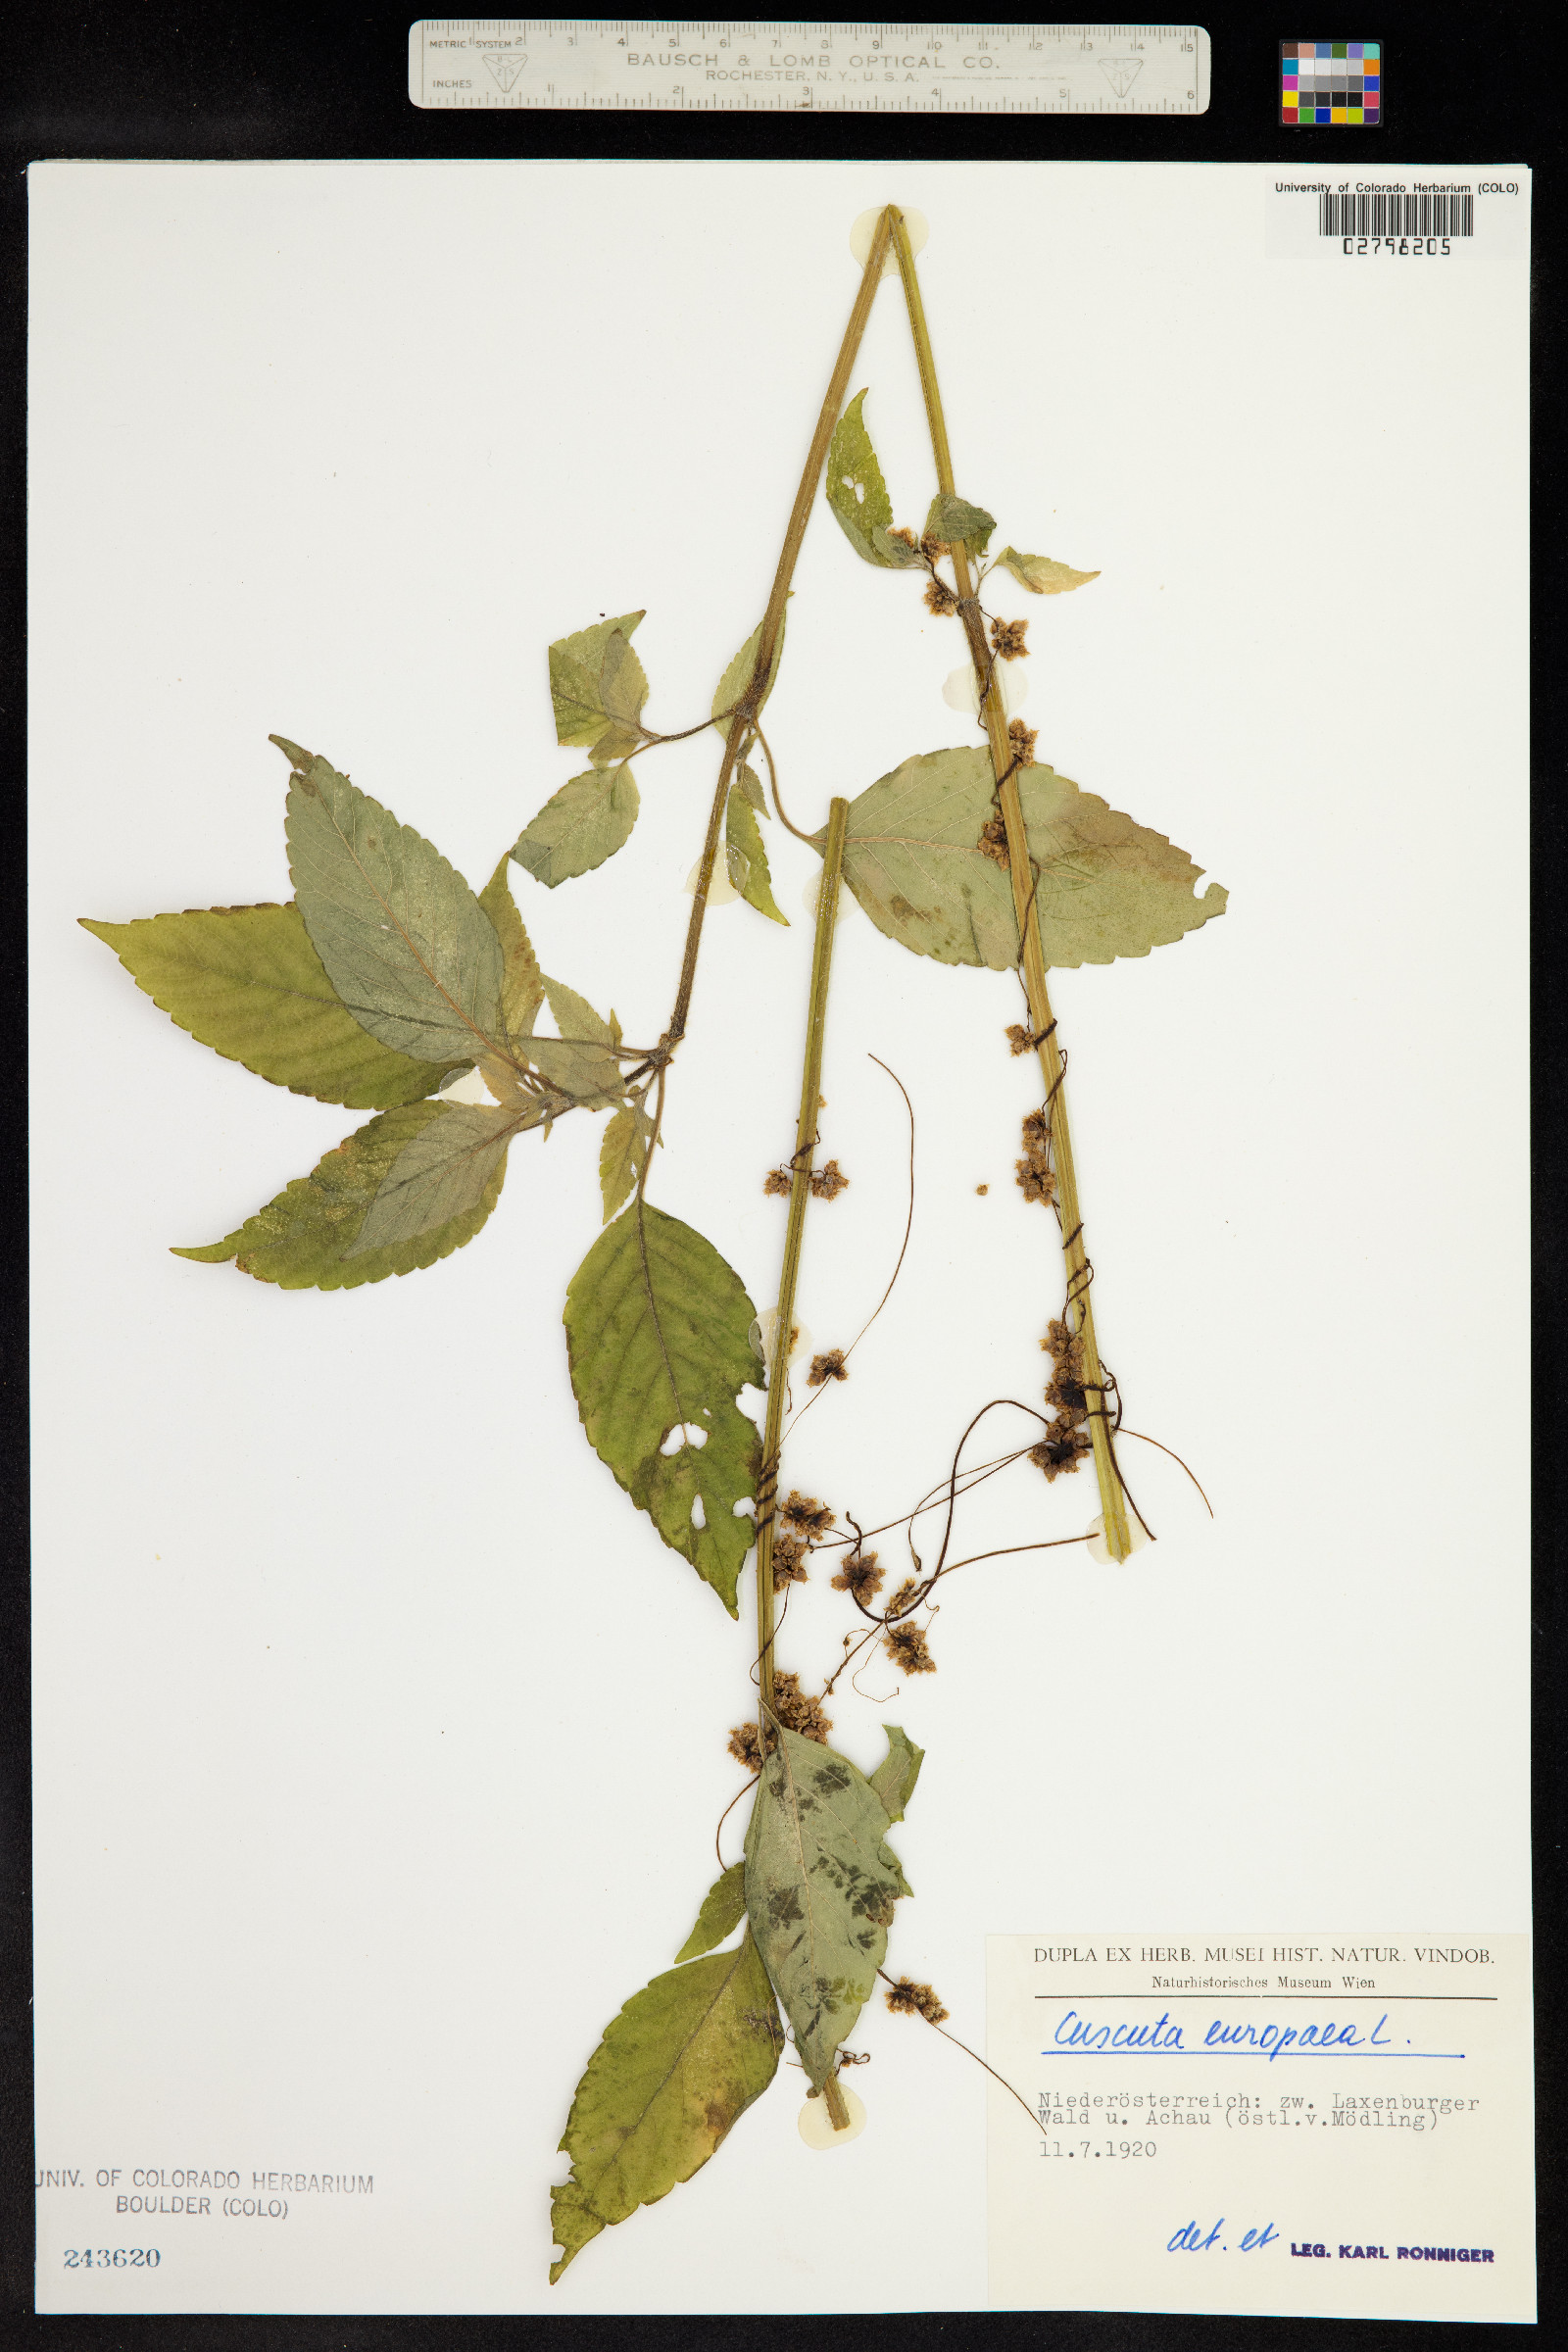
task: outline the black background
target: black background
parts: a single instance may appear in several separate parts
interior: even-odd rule
[[[1439,2325],[1042,2313],[841,2318],[546,2319],[198,2316],[125,2319],[33,2315],[27,1731],[25,1169],[20,1044],[24,977],[25,167],[50,159],[772,158],[1275,162],[1295,172],[1338,166],[1526,164],[1534,169],[1534,916],[1537,1229],[1536,1870],[1543,2327],[1561,2325],[1566,2078],[1557,2052],[1568,2031],[1562,1977],[1565,1623],[1561,1544],[1564,1324],[1568,1310],[1562,1197],[1563,937],[1565,898],[1562,414],[1562,29],[1544,17],[1482,7],[1309,9],[1202,15],[1214,47],[1210,110],[1198,119],[422,112],[407,101],[407,34],[416,4],[250,8],[184,1],[18,0],[0,25],[0,851],[8,889],[0,938],[0,998],[17,1041],[0,1138],[0,1228],[5,1244],[0,1505],[0,2345],[232,2347],[234,2352],[368,2352],[368,2348],[633,2342],[666,2352],[731,2352],[765,2339],[956,2352],[1029,2344],[1071,2352],[1233,2352],[1311,2341],[1407,2349],[1445,2332]],[[1297,38],[1378,38],[1385,48],[1384,122],[1375,129],[1288,131],[1278,122],[1278,42]],[[1486,1295],[1454,1335],[1454,1441],[1477,1448],[1525,1393],[1526,1367],[1496,1360]],[[1377,1367],[1364,1366],[1361,1393],[1324,1400],[1337,1425],[1375,1442]],[[1466,579],[1434,582],[1435,625],[1461,630]],[[898,2247],[867,2245],[867,2276],[897,2278]],[[1453,1069],[1454,1149],[1464,1150],[1464,1070]],[[1463,2337],[1517,2341],[1519,2330],[1484,2326]],[[1353,1297],[1347,1293],[1347,1361],[1354,1360]]]

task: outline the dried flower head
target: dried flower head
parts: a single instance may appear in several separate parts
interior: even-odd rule
[[[889,537],[900,542],[911,551],[917,549],[917,542],[911,529],[904,526],[890,527],[888,533]]]
[[[895,2013],[917,2014],[934,2026],[949,2018],[950,2013],[930,1984],[918,1983],[907,1978],[900,1978],[885,1995],[888,2008]]]
[[[886,1613],[890,1619],[900,1616],[914,1603],[919,1590],[919,1580],[912,1576],[904,1580],[887,1604]]]
[[[933,576],[925,591],[924,600],[926,607],[934,615],[945,616],[956,611],[958,599],[941,578]]]
[[[1056,1181],[1053,1172],[1032,1159],[1020,1159],[1015,1164],[1016,1180],[1026,1200],[1050,1203],[1055,1197]]]
[[[764,1180],[763,1190],[765,1196],[785,1197],[792,1191],[792,1175],[788,1167],[778,1166],[769,1171]]]
[[[975,846],[981,855],[1005,869],[1010,863],[1004,819],[1000,810],[996,810],[984,826]]]
[[[805,1563],[807,1547],[804,1542],[781,1530],[775,1534],[772,1557],[772,1581],[775,1593],[784,1590],[789,1584],[808,1582]]]
[[[801,1690],[799,1675],[777,1671],[774,1676],[773,1712],[785,1728],[825,1746],[833,1723],[822,1712],[820,1697],[807,1694]]]
[[[989,1192],[989,1185],[985,1183],[981,1183],[975,1187],[975,1191],[978,1196],[986,1196]]]
[[[780,1512],[780,1518],[792,1535],[804,1538],[808,1543],[824,1535],[836,1522],[836,1513],[813,1497],[804,1495],[797,1490],[792,1490]]]
[[[812,1197],[820,1200],[831,1200],[843,1190],[849,1186],[850,1179],[842,1173],[836,1158],[830,1158],[820,1170],[814,1172],[809,1179],[809,1187]]]
[[[1008,1041],[1011,1054],[1015,1056],[1024,1054],[1034,1050],[1036,1041],[1031,1033],[1021,1024],[1009,1024],[1004,1033]]]
[[[761,1768],[763,1749],[758,1726],[755,1722],[750,1722],[731,1729],[727,1743],[728,1752],[751,1772],[758,1773]],[[767,1752],[771,1752],[777,1744],[776,1735],[769,1729],[766,1741]]]
[[[919,543],[921,551],[933,562],[947,557],[950,552],[950,543],[929,534],[923,534]]]
[[[1014,717],[1008,724],[1008,737],[1014,759],[1021,768],[1035,763],[1035,744],[1037,740],[1038,730],[1030,729],[1020,717]]]
[[[992,646],[998,658],[1010,661],[1024,657],[1027,652],[1025,640],[1028,623],[1027,619],[1012,621],[992,619],[990,631]]]
[[[898,1626],[885,1636],[885,1647],[893,1662],[906,1674],[936,1672],[936,1661],[930,1657],[925,1632],[915,1626]]]
[[[858,1547],[843,1560],[839,1573],[830,1580],[832,1589],[848,1592],[863,1607],[883,1586],[884,1574],[877,1565],[878,1555],[875,1551],[862,1551]]]
[[[808,1378],[808,1386],[818,1387],[829,1381],[844,1381],[848,1377],[844,1351],[838,1348],[813,1356]]]
[[[1080,1336],[1068,1326],[1064,1319],[1054,1318],[1049,1322],[1047,1334],[1039,1345],[1060,1364],[1076,1369],[1081,1365],[1082,1343]]]
[[[1080,1460],[1093,1449],[1085,1426],[1069,1423],[1059,1417],[1052,1425],[1044,1439],[1029,1450],[1028,1458],[1044,1472],[1049,1484],[1059,1474],[1075,1471]]]
[[[1043,1166],[1048,1164],[1052,1134],[1051,1112],[1044,1108],[1026,1114],[1022,1124],[1022,1139],[1025,1154],[1031,1161]]]

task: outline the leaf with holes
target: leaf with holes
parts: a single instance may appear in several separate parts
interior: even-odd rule
[[[848,406],[834,431],[826,466],[825,489],[828,504],[854,549],[865,561],[880,567],[903,568],[921,565],[921,556],[915,548],[889,535],[894,511],[862,413],[864,389]]]
[[[381,1043],[418,1058],[440,1062],[474,1061],[500,1027],[503,952],[494,928],[465,880],[430,844],[319,758],[291,775],[285,817],[290,865],[303,921],[337,994],[353,1016]]]
[[[345,1009],[305,928],[298,906],[292,903],[175,912],[116,925],[82,918],[83,926],[113,949],[140,988],[185,1031],[223,1056],[291,1091],[354,1108],[387,1108],[427,1096],[440,1084],[444,1067],[384,1047]]]
[[[595,1243],[568,1285],[565,1318],[571,1382],[589,1440],[635,1503],[649,1513],[664,1542],[691,1562],[735,1616],[736,1579],[756,1534],[751,1517],[736,1515],[736,1505],[754,1496],[760,1462],[760,1431],[734,1401],[744,1386],[762,1386],[764,1368],[749,1338],[756,1311],[736,1274],[703,1236],[654,1206],[634,1202]]]
[[[708,2161],[742,2113],[768,2087],[778,2064],[783,2035],[766,1974],[749,1934],[735,1950],[660,1975],[628,2001],[610,2024],[579,2083],[561,2146],[573,2160],[569,2179],[552,2190],[552,2229],[562,2254],[550,2270],[552,2284],[596,2235],[687,2180]]]
[[[422,1102],[393,1110],[356,1132],[321,1159],[310,1177],[296,1180],[223,1241],[207,1247],[179,1249],[172,1253],[208,1264],[235,1260],[240,1271],[286,1289],[345,1290],[429,1266],[472,1239],[495,1206],[505,1177],[505,1147],[483,1158],[482,1181],[441,1195],[450,1211],[443,1220],[415,1225],[412,1219],[393,1219],[383,1241],[358,1249],[382,1186],[416,1144],[438,1162],[449,1141],[473,1140],[475,1119],[502,1120],[505,1114]],[[508,1133],[519,1130],[512,1117]]]
[[[844,861],[845,882],[878,927],[911,951],[945,962],[1009,968],[1017,958],[1018,937],[1009,872],[980,850],[981,832],[994,814],[994,782],[989,754],[981,749],[953,749],[915,757],[873,784],[852,804]],[[1062,968],[1145,955],[1224,912],[1228,894],[1212,883],[1200,899],[1193,893],[1200,871],[1183,851],[1042,763],[1023,769],[1018,777],[1031,856],[1040,868],[1036,905],[1047,964]]]
[[[677,1962],[684,1962],[707,1953],[725,1940],[746,1916],[745,1864],[740,1862],[727,1868],[714,1883],[705,1899],[693,1930],[676,1957]]]
[[[510,855],[535,878],[549,888],[597,868],[626,843],[640,808],[638,789],[630,766],[624,764],[609,769],[594,768],[568,780],[541,808],[521,834]]]
[[[872,1990],[897,1898],[908,1891],[897,1859],[885,1841],[890,1818],[880,1795],[850,1761],[817,1742],[780,1727],[775,1749],[764,1761],[746,1839],[746,1897],[752,1928],[808,2078],[819,2090],[833,2070],[837,2053]]]

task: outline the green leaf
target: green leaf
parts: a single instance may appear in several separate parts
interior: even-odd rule
[[[737,853],[745,864],[744,876],[736,884],[745,900],[763,915],[787,927],[788,922],[772,897],[768,862],[755,810],[738,783],[731,786],[726,812],[726,843],[728,852]],[[733,857],[728,865],[733,877],[735,869]]]
[[[610,2024],[579,2083],[561,2147],[573,2158],[569,2180],[552,2190],[552,2227],[562,2254],[549,2273],[553,2284],[591,2238],[688,2179],[708,2160],[743,2112],[766,2089],[777,2068],[782,2034],[766,1975],[749,1934],[736,1950],[662,1974],[629,2000]]]
[[[619,1061],[612,1049],[619,1045],[621,1033],[612,1013],[607,1023],[584,998],[547,975],[542,982],[561,1036],[560,1042],[534,1037],[529,1040],[528,1054],[547,1081],[584,1107],[602,1107],[623,1096]]]
[[[649,692],[649,684],[639,658],[624,632],[616,630],[608,639],[601,664],[600,694],[603,707],[612,720],[641,733],[640,716]]]
[[[511,1038],[529,1038],[544,997],[544,984],[535,956],[512,894],[508,874],[509,853],[501,858],[479,901],[501,943],[503,954],[502,1019]]]
[[[321,1159],[310,1177],[297,1180],[221,1242],[203,1249],[178,1249],[172,1253],[210,1264],[233,1258],[241,1271],[283,1288],[347,1289],[428,1266],[469,1241],[485,1221],[500,1195],[505,1169],[504,1156],[498,1155],[479,1198],[444,1225],[429,1227],[407,1239],[357,1253],[355,1248],[382,1185],[406,1150],[431,1128],[475,1115],[462,1106],[423,1102],[397,1108],[369,1122]]]
[[[760,779],[750,765],[742,765],[733,787],[760,816],[770,817],[763,789]]]
[[[601,1147],[600,1175],[604,1207],[602,1220],[607,1225],[631,1194],[640,1178],[653,1134],[653,1122],[640,1102],[626,1104],[608,1123]]]
[[[916,756],[868,788],[851,806],[844,868],[845,881],[877,927],[908,949],[941,961],[1008,969],[1017,958],[1018,939],[1009,874],[979,852],[978,840],[995,808],[990,754],[976,747]],[[1213,883],[1200,899],[1193,894],[1200,871],[1183,851],[1042,763],[1021,770],[1019,784],[1032,858],[1040,868],[1036,904],[1047,965],[1065,967],[1146,955],[1225,911],[1227,892]]]
[[[645,737],[643,729],[614,721],[610,724],[592,747],[589,755],[592,767],[598,769],[621,765],[644,744]]]
[[[918,550],[890,536],[893,509],[886,485],[862,414],[864,389],[852,400],[834,430],[826,468],[825,487],[828,504],[853,547],[863,560],[880,567],[904,568],[921,564]]]
[[[891,1822],[903,1820],[914,1788],[926,1751],[909,1740],[901,1728],[894,1725],[883,1725],[888,1740],[888,1754],[870,1777],[870,1786],[877,1791]]]
[[[960,540],[975,557],[984,554],[995,525],[995,518],[984,510],[951,494],[939,493],[933,500],[926,518],[923,535],[950,543]]]
[[[746,1916],[745,1864],[739,1861],[724,1871],[710,1888],[702,1905],[696,1925],[676,1957],[677,1963],[687,1961],[710,1951],[730,1935]]]
[[[762,623],[760,623],[747,639],[726,668],[712,699],[711,712],[717,731],[727,739],[730,723],[728,714],[750,686],[760,650]],[[767,681],[758,706],[758,716],[773,690],[783,650],[786,624],[782,621]]]
[[[448,1231],[479,1211],[481,1223],[493,1205],[508,1146],[518,1129],[517,1117],[509,1109],[452,1103],[442,1118],[431,1123],[404,1147],[383,1178],[359,1234],[345,1255],[354,1259],[368,1252],[404,1253],[429,1235]]]
[[[503,953],[495,929],[464,879],[428,842],[318,758],[291,777],[285,820],[291,869],[303,920],[336,992],[354,1017],[381,1043],[421,1059],[446,1063],[476,1059],[500,1027]]]
[[[895,1900],[907,1890],[897,1859],[885,1841],[890,1819],[878,1792],[847,1758],[781,1726],[776,1748],[764,1761],[746,1839],[746,1896],[752,1928],[810,2082],[820,2089],[831,2073],[839,2046],[855,2025],[883,1958]]]
[[[692,1563],[735,1616],[735,1583],[756,1532],[751,1517],[736,1515],[735,1505],[755,1494],[761,1446],[758,1428],[734,1402],[743,1386],[763,1386],[763,1365],[749,1337],[756,1310],[737,1276],[704,1236],[656,1208],[635,1202],[596,1240],[568,1286],[565,1318],[571,1380],[588,1438],[636,1505],[648,1511],[664,1542]],[[674,1432],[688,1433],[671,1453],[662,1450]]]
[[[617,634],[624,645],[645,615],[642,610],[602,621],[553,643],[548,650],[552,702],[560,745],[594,744],[605,729],[608,716],[603,688],[607,650]],[[612,676],[619,675],[619,656],[612,665]]]
[[[1055,594],[1071,591],[1101,576],[1100,570],[1080,571],[1050,558],[1018,552],[1009,546],[1002,551],[996,560],[997,565],[1007,569],[1022,586],[1036,594]]]
[[[111,947],[141,989],[194,1038],[255,1073],[297,1093],[358,1108],[386,1108],[426,1096],[441,1082],[442,1068],[380,1045],[343,1006],[311,941],[296,904],[189,910],[116,924],[82,918],[83,926]]]
[[[510,856],[550,889],[599,866],[627,841],[641,805],[632,769],[624,764],[608,771],[593,769],[570,779],[543,807],[520,835]]]

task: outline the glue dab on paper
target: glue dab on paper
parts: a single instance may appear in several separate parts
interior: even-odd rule
[[[754,1318],[749,1335],[752,1346],[769,1365],[772,1361],[774,1337],[777,1324],[777,1308],[764,1308]],[[812,1335],[798,1318],[792,1324],[791,1341],[786,1361],[792,1362],[813,1346]]]
[[[967,662],[950,673],[943,686],[943,699],[952,709],[977,715],[979,710],[978,688],[972,666]],[[1004,712],[1009,716],[1022,708],[1028,696],[1027,663],[1021,660],[1006,663],[998,663],[996,673],[1000,680]]]
[[[868,258],[877,222],[884,208],[875,207],[858,216],[853,224],[850,235],[850,249],[857,263],[863,269]],[[917,254],[925,247],[929,233],[928,222],[922,214],[911,208],[901,208],[912,254]],[[898,260],[891,243],[880,273],[884,278],[898,274]]]
[[[710,882],[707,903],[710,908],[736,902],[741,895],[723,865],[715,863]],[[701,869],[701,858],[693,866],[684,886],[686,894],[695,897]]]
[[[808,914],[815,920],[823,876],[819,869],[809,877],[802,893],[802,903]],[[835,914],[835,931],[856,909],[856,900],[841,883]]]
[[[867,2120],[866,2110],[857,2093],[841,2081],[839,2085],[850,2119],[847,2129],[836,2131],[828,2114],[826,2100],[820,2095],[808,2096],[803,2105],[798,2120],[800,2133],[807,2146],[815,2150],[845,2147],[864,2130]]]
[[[1089,1525],[1087,1548],[1090,1557],[1103,1564],[1111,1564],[1111,1556],[1104,1535],[1102,1515],[1097,1515]],[[1127,1519],[1129,1538],[1129,1555],[1148,1545],[1150,1538],[1134,1516],[1129,1512]]]

